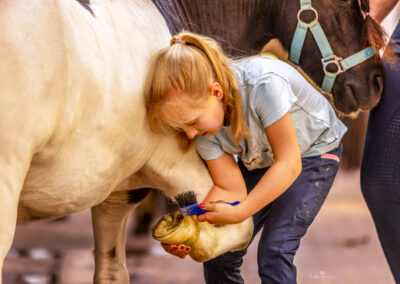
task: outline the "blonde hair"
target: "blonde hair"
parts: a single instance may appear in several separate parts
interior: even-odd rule
[[[171,91],[180,91],[191,96],[189,100],[193,106],[198,102],[204,100],[205,96],[209,94],[210,90],[210,80],[215,79],[221,86],[223,93],[224,116],[225,118],[224,125],[230,125],[234,142],[238,143],[242,138],[251,136],[245,121],[240,90],[236,82],[233,71],[229,65],[230,61],[224,54],[218,43],[211,38],[188,32],[181,32],[173,37],[170,42],[170,46],[158,52],[153,58],[151,62],[145,86],[145,97],[146,113],[148,121],[152,130],[156,132],[167,132],[171,130],[175,132],[183,149],[188,149],[192,143],[181,131],[174,130],[165,123],[166,118],[163,109],[168,100],[168,96]],[[179,117],[179,112],[175,114]]]

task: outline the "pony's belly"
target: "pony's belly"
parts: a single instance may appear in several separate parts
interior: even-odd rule
[[[82,177],[72,176],[60,178],[58,182],[53,180],[53,176],[49,175],[40,175],[41,180],[40,184],[29,185],[29,179],[21,193],[18,208],[18,221],[30,221],[37,220],[54,219],[87,209],[101,202],[111,193],[110,182],[102,179],[100,179],[96,182],[87,183],[87,180],[83,180]]]
[[[99,161],[98,157],[90,155],[85,157],[82,156],[78,159],[74,153],[69,156],[65,156],[62,160],[56,159],[52,159],[45,162],[35,163],[33,162],[26,177],[20,197],[18,209],[18,220],[23,221],[49,219],[57,218],[63,216],[89,208],[101,202],[108,197],[121,181],[121,176],[124,176],[128,170],[122,166],[120,161],[112,155],[104,156],[103,154]]]

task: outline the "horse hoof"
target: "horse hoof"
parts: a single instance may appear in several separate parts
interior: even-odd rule
[[[156,224],[153,228],[152,234],[153,238],[159,241],[164,243],[177,245],[180,244],[184,244],[192,247],[199,235],[199,226],[196,220],[191,216],[183,216],[180,211],[176,211],[173,215],[169,214],[164,215]]]

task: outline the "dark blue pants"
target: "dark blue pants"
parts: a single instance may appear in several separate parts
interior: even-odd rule
[[[258,247],[258,266],[259,274],[263,284],[270,283],[280,283],[285,284],[296,283],[296,268],[293,263],[294,256],[299,246],[300,240],[304,235],[320,209],[330,189],[339,166],[337,161],[318,156],[314,157],[302,158],[302,172],[292,185],[279,197],[254,215],[253,219],[255,227],[253,237],[263,228]],[[240,274],[240,269],[246,250],[227,253],[204,263],[204,272],[206,283],[213,284],[245,283]],[[260,169],[249,171],[239,162],[240,168],[245,179],[248,192],[253,188],[268,169]],[[342,145],[329,153],[340,157],[342,150]]]
[[[396,62],[395,66],[384,64],[385,78],[385,83],[381,101],[376,108],[371,111],[368,124],[361,170],[361,186],[363,195],[373,218],[382,247],[396,282],[400,284],[400,22],[399,22],[392,37],[393,41],[392,47],[396,57]]]

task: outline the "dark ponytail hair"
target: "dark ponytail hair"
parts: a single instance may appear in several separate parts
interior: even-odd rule
[[[378,23],[371,17],[370,12],[369,0],[360,0],[361,11],[365,19],[365,23],[364,24],[362,33],[367,42],[366,41],[365,45],[371,45],[377,54],[383,48],[385,49],[383,59],[387,62],[393,64],[395,61],[395,57],[389,41],[389,44],[385,46],[385,38],[389,38],[389,37],[382,28],[379,23]]]

